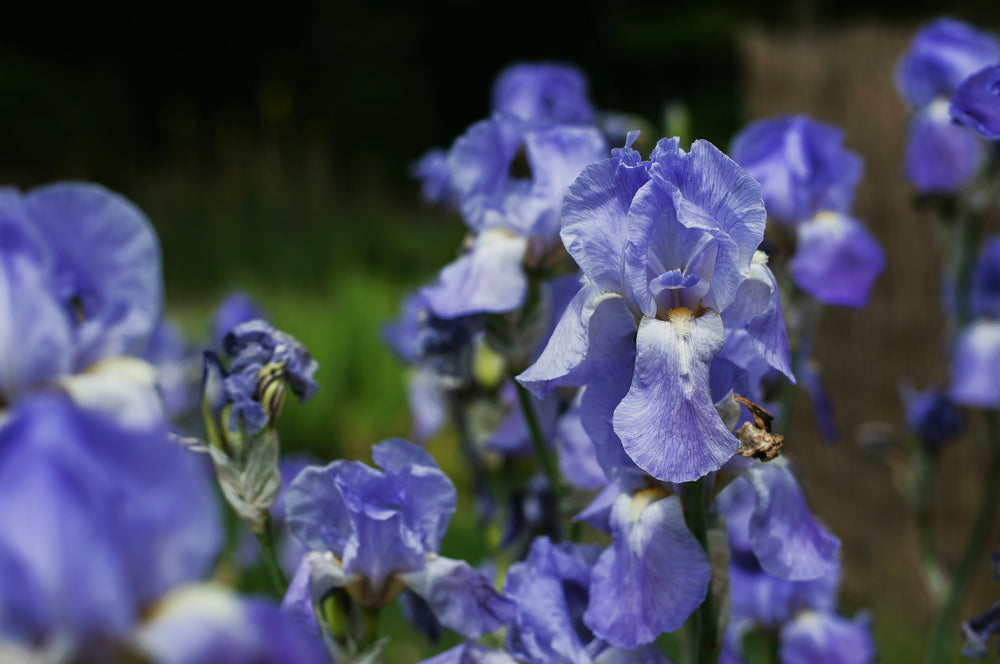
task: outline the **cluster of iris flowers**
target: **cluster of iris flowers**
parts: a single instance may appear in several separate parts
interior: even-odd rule
[[[862,307],[884,263],[882,250],[850,208],[863,167],[839,130],[801,115],[757,121],[735,138],[729,156],[707,141],[648,140],[592,106],[583,74],[568,66],[527,64],[505,70],[494,86],[491,112],[446,149],[429,152],[414,168],[426,198],[459,214],[470,231],[455,260],[407,300],[401,319],[386,328],[386,340],[412,367],[413,439],[423,443],[450,421],[466,462],[488,559],[470,562],[440,555],[441,544],[458,501],[456,488],[422,445],[398,438],[372,447],[373,464],[339,458],[324,466],[281,456],[278,425],[289,392],[305,402],[316,392],[318,363],[294,337],[273,327],[247,298],[232,297],[220,308],[210,346],[193,357],[163,316],[158,241],[143,214],[120,196],[90,184],[64,183],[24,193],[0,191],[0,501],[0,657],[6,662],[380,662],[389,636],[379,631],[379,614],[392,601],[433,640],[445,627],[469,639],[427,660],[428,664],[760,661],[868,663],[876,657],[869,616],[837,613],[840,542],[811,512],[782,444],[797,380],[811,393],[820,428],[833,436],[833,412],[809,353],[822,305]],[[971,166],[1000,135],[996,39],[944,20],[923,30],[899,68],[900,90],[916,108],[906,168],[918,189],[956,192],[955,169],[940,160]],[[1000,247],[989,244],[953,305],[969,300],[970,316],[958,330],[950,398],[965,405],[994,408],[1000,403],[996,292]],[[213,483],[229,509],[249,526],[281,602],[240,595],[224,583],[223,531]],[[908,422],[928,450],[953,435],[940,399],[908,392]],[[966,624],[969,637],[983,644],[999,623],[991,612]],[[949,119],[941,124],[941,95],[951,95]]]

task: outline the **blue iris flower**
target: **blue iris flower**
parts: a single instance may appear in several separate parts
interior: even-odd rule
[[[915,36],[908,51],[901,59],[896,70],[896,87],[904,101],[914,110],[906,146],[905,172],[915,187],[924,193],[955,193],[978,173],[986,155],[982,142],[968,129],[953,121],[953,117],[977,132],[977,127],[987,130],[993,123],[977,109],[984,100],[988,102],[990,86],[989,73],[967,82],[975,74],[1000,62],[1000,43],[994,35],[980,31],[955,19],[943,18],[928,24]],[[952,100],[961,87],[962,93]]]
[[[757,248],[763,236],[765,213],[759,186],[744,170],[709,143],[696,140],[689,155],[680,149],[678,139],[660,141],[647,163],[631,146],[638,132],[632,132],[623,148],[612,151],[612,157],[587,167],[568,190],[563,209],[562,241],[585,275],[585,285],[568,306],[541,356],[518,379],[541,397],[559,384],[587,385],[581,409],[584,427],[594,440],[599,460],[612,480],[636,467],[665,482],[688,482],[720,468],[739,448],[738,442],[716,411],[709,383],[709,365],[726,344],[726,329],[745,330],[756,353],[791,378],[790,356],[776,283]]]
[[[880,247],[860,222],[848,214],[862,170],[862,162],[859,156],[843,147],[843,133],[834,127],[817,122],[806,116],[786,116],[752,123],[737,136],[733,143],[731,154],[761,185],[764,202],[769,216],[796,234],[796,249],[789,265],[790,275],[796,284],[819,301],[829,304],[859,307],[864,305],[875,279],[884,267],[884,257]]]
[[[306,467],[290,485],[285,493],[286,519],[293,534],[311,553],[304,558],[285,602],[291,609],[311,613],[310,607],[334,588],[345,588],[361,606],[371,610],[380,609],[406,586],[425,600],[441,623],[473,638],[494,630],[511,619],[512,603],[495,592],[485,576],[464,562],[439,556],[437,552],[456,503],[456,489],[426,451],[407,441],[392,438],[373,447],[373,459],[383,470],[376,470],[360,462],[336,461],[325,467]]]
[[[995,370],[1000,364],[1000,237],[994,237],[987,242],[980,253],[975,269],[970,299],[973,321],[962,329],[955,341],[951,365],[950,396],[957,404],[983,408],[1000,407],[1000,374]]]
[[[161,318],[163,300],[158,239],[145,216],[124,198],[95,185],[79,183],[58,183],[23,193],[10,189],[0,189],[0,408],[37,389],[59,382],[75,397],[100,390],[106,400],[113,396],[114,384],[102,380],[112,367],[128,367],[118,377],[134,378],[143,373],[139,361],[103,363],[97,372],[98,361],[127,356],[138,358],[145,352]],[[162,417],[162,407],[153,387],[155,372],[147,365],[148,380],[132,381],[131,387],[117,393],[117,404],[149,412],[126,412],[120,416],[140,421]],[[82,390],[70,377],[90,368]],[[147,398],[135,399],[136,386]]]
[[[961,84],[956,91],[949,108],[951,117],[961,124],[967,126],[983,138],[993,141],[1000,140],[1000,64],[995,64],[972,75]]]

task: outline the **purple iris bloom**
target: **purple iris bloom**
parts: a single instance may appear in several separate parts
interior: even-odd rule
[[[443,319],[484,312],[495,313],[514,310],[524,302],[528,281],[525,269],[538,270],[562,256],[559,238],[559,214],[566,188],[585,166],[601,158],[606,150],[605,140],[598,130],[592,127],[562,125],[538,128],[517,117],[498,113],[491,118],[474,125],[450,149],[447,156],[452,188],[456,193],[464,220],[474,234],[462,256],[442,270],[436,283],[421,290],[432,312]]]
[[[974,74],[960,84],[951,102],[950,114],[957,122],[970,128],[983,138],[993,141],[1000,139],[1000,64],[995,64]]]
[[[0,189],[0,404],[13,401],[24,392],[50,383],[59,376],[80,372],[99,360],[117,356],[142,356],[160,320],[163,303],[159,243],[146,217],[127,200],[94,184],[58,183],[23,194],[12,189]]]
[[[988,652],[988,643],[994,635],[1000,634],[1000,602],[996,602],[988,611],[965,622],[962,626],[962,631],[965,642],[963,646],[963,654],[969,657],[981,659],[986,657]]]
[[[753,123],[736,136],[731,155],[760,183],[768,215],[797,234],[796,249],[789,266],[791,277],[798,286],[820,301],[829,304],[859,307],[864,305],[874,280],[884,267],[884,258],[880,247],[860,222],[847,215],[863,170],[860,156],[843,148],[843,133],[834,127],[817,122],[806,116],[785,116]]]
[[[612,157],[587,167],[566,193],[561,236],[567,249],[583,271],[587,283],[568,306],[540,358],[517,378],[541,397],[559,384],[587,385],[582,401],[583,425],[594,440],[601,464],[613,479],[633,465],[662,481],[681,482],[693,480],[721,467],[739,448],[738,442],[717,413],[709,383],[709,365],[724,346],[726,329],[746,329],[756,350],[773,367],[791,377],[790,357],[776,284],[757,248],[763,236],[765,213],[759,186],[745,171],[706,141],[695,141],[689,154],[680,149],[678,139],[660,140],[647,163],[630,147],[638,132],[632,132],[623,148],[612,151]]]
[[[968,83],[953,113],[949,112],[949,101],[963,82],[977,72],[1000,61],[1000,42],[993,36],[954,19],[940,19],[923,28],[914,38],[910,49],[901,60],[896,71],[896,86],[903,99],[915,110],[906,144],[905,169],[907,176],[919,191],[930,193],[953,193],[970,181],[978,172],[985,156],[982,144],[972,133],[952,120],[952,114],[970,121],[975,127],[975,107],[981,99],[979,81]]]
[[[895,76],[896,86],[900,94],[907,103],[915,107],[925,106],[938,97],[949,98],[964,79],[987,66],[1000,62],[1000,44],[994,35],[974,29],[966,23],[949,18],[942,18],[923,27],[914,38],[909,50],[898,63]]]
[[[114,420],[79,408],[61,395],[48,394],[22,400],[7,412],[8,419],[0,429],[0,502],[8,508],[0,511],[0,631],[0,640],[44,648],[60,640],[83,661],[103,660],[104,649],[130,640],[142,614],[173,587],[198,580],[210,569],[219,549],[221,528],[210,480],[191,454],[168,440],[164,428],[124,428]]]
[[[301,563],[310,581],[286,598],[286,606],[309,606],[335,587],[345,588],[363,607],[377,611],[406,586],[427,601],[440,623],[473,638],[494,630],[511,619],[512,604],[493,590],[488,579],[466,563],[436,555],[455,506],[456,489],[426,451],[407,441],[392,438],[373,447],[373,459],[383,470],[376,470],[360,462],[336,461],[324,468],[308,467],[292,482],[285,494],[287,521],[294,535],[311,553]]]

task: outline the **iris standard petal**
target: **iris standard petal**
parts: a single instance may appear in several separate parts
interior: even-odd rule
[[[831,212],[819,214],[810,221],[800,224],[797,229],[798,241],[796,251],[789,265],[790,274],[797,285],[818,300],[826,304],[848,306],[860,308],[866,304],[871,288],[884,267],[885,261],[881,247],[860,222],[846,215]]]
[[[626,239],[626,216],[635,194],[649,179],[648,164],[642,161],[639,153],[631,148],[631,144],[638,137],[638,132],[631,132],[624,148],[614,150],[612,158],[587,166],[568,189],[563,203],[561,236],[564,246],[590,280],[603,290],[622,294],[623,256]]]
[[[523,664],[507,653],[501,650],[491,649],[476,642],[469,641],[425,661],[420,664]]]
[[[80,327],[77,366],[80,370],[101,357],[113,354],[141,355],[162,314],[163,294],[159,244],[156,234],[146,217],[126,199],[97,185],[78,183],[58,183],[34,190],[25,194],[25,203],[34,221],[44,232],[56,255],[55,272],[59,294],[68,307],[71,301],[78,302],[87,323]]]
[[[622,493],[616,501],[611,516],[613,543],[601,556],[593,569],[590,591],[590,602],[583,621],[598,636],[619,647],[628,648],[651,642],[662,633],[678,629],[704,599],[711,579],[711,569],[704,550],[687,528],[679,498],[675,496],[650,500],[649,493],[640,492],[634,496]]]
[[[336,461],[325,467],[310,466],[302,470],[284,492],[288,526],[296,538],[308,549],[314,551],[329,551],[341,559],[347,542],[354,534],[354,529],[347,506],[337,481],[338,469],[350,461]]]
[[[577,69],[569,65],[554,63],[525,63],[509,67],[502,72],[493,86],[492,101],[492,110],[512,114],[536,125],[559,124],[588,124],[594,120],[594,111],[587,97],[587,84],[584,75]]]
[[[514,616],[514,605],[512,601],[496,592],[491,583],[483,574],[464,561],[450,559],[431,554],[422,569],[402,576],[404,583],[428,603],[438,620],[444,625],[470,638],[476,638],[493,631],[512,620]]]
[[[755,252],[763,239],[766,217],[760,186],[743,168],[707,141],[699,140],[693,142],[689,153],[683,153],[675,139],[661,139],[651,156],[650,174],[675,185],[681,196],[677,211],[678,221],[689,228],[702,228],[712,234],[719,243],[710,293],[706,298],[706,305],[721,311],[731,303]]]
[[[504,230],[492,230],[480,233],[467,253],[441,270],[437,282],[420,290],[432,312],[439,317],[449,319],[476,313],[500,313],[514,310],[523,303],[527,290],[527,279],[522,264],[528,243],[526,237],[514,236]]]
[[[692,481],[719,468],[737,451],[739,444],[732,432],[727,429],[716,411],[709,389],[709,364],[725,343],[721,317],[714,310],[707,310],[695,318],[688,309],[672,311],[670,320],[644,318],[639,327],[635,371],[628,394],[614,412],[614,430],[621,438],[625,450],[638,466],[656,478],[671,482]]]

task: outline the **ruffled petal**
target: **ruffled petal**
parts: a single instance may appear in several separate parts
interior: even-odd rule
[[[600,557],[593,570],[590,591],[590,602],[583,621],[598,636],[619,647],[630,648],[653,641],[662,633],[678,629],[704,599],[711,579],[711,569],[704,550],[687,528],[678,496],[649,501],[649,495],[642,493],[633,496],[624,493],[616,500],[611,517],[613,543]]]
[[[586,167],[570,187],[564,199],[561,236],[567,250],[590,280],[603,290],[622,294],[623,256],[626,239],[626,221],[628,210],[636,193],[649,179],[647,166],[631,145],[639,133],[635,132],[630,134],[624,148],[613,151],[613,157]]]
[[[527,290],[527,279],[522,264],[527,246],[527,239],[498,230],[484,232],[478,235],[469,252],[441,270],[437,282],[420,290],[431,310],[438,317],[449,319],[476,313],[500,313],[514,310],[523,303]]]
[[[489,580],[480,572],[463,561],[431,555],[422,570],[402,575],[403,581],[411,590],[424,599],[442,624],[470,638],[476,638],[493,631],[512,620],[514,616],[514,603],[494,590]]]
[[[523,664],[502,650],[492,649],[475,642],[467,642],[424,661],[420,664]]]
[[[76,298],[86,320],[79,330],[77,368],[82,369],[101,357],[122,354],[141,356],[162,314],[163,294],[159,243],[154,230],[142,212],[124,198],[96,185],[80,183],[59,183],[31,191],[25,195],[25,203],[34,221],[44,232],[56,253],[56,277],[59,296],[67,306]]]
[[[796,252],[789,265],[790,274],[797,285],[818,300],[826,304],[856,307],[864,307],[872,286],[884,267],[885,259],[880,246],[860,222],[846,215],[831,213],[821,213],[811,220],[798,226],[798,239]]]
[[[752,341],[753,349],[773,368],[784,374],[791,382],[795,382],[791,364],[791,352],[781,306],[780,294],[776,279],[766,264],[766,255],[758,251],[751,265],[749,273],[737,292],[736,300],[722,314],[727,334],[727,345],[729,341],[730,330],[745,329]],[[751,387],[756,390],[756,383]]]
[[[715,409],[709,389],[709,364],[725,343],[721,318],[714,310],[706,310],[696,318],[686,309],[672,312],[671,321],[644,318],[639,327],[635,370],[629,392],[614,412],[614,429],[621,438],[625,450],[638,466],[656,478],[670,482],[692,481],[719,468],[738,450],[739,442],[725,426]]]
[[[749,529],[751,549],[765,572],[788,580],[806,580],[821,577],[837,568],[840,541],[813,518],[796,479],[787,464],[782,459],[766,463],[755,464],[746,472],[757,495],[757,505],[750,518]]]

